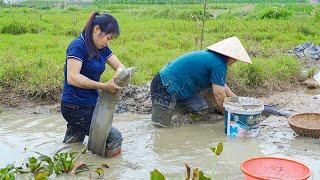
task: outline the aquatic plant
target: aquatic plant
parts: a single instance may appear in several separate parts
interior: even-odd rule
[[[15,178],[14,173],[15,175],[16,171],[14,165],[10,164],[11,165],[8,165],[4,168],[0,169],[0,180],[14,180]]]
[[[163,174],[156,169],[153,170],[155,171],[150,172],[150,177],[151,175],[150,179],[153,180],[165,180],[165,178]]]
[[[203,172],[197,168],[194,169],[189,166],[190,165],[185,164],[187,172],[185,180],[190,180],[190,177],[193,180],[210,180],[211,178],[205,176]],[[165,180],[165,176],[160,172],[156,169],[154,171],[150,172],[150,179],[153,180]]]
[[[223,149],[223,143],[221,142],[215,147],[211,148],[211,150],[213,154],[213,157],[214,161],[213,159],[212,174],[212,178],[214,177],[215,171],[214,172],[217,161],[217,156],[218,156],[222,153]]]
[[[8,165],[4,168],[0,169],[0,180],[15,180],[15,174],[18,173],[27,173],[29,172],[25,170],[21,167],[17,167],[13,164],[10,164]]]
[[[81,153],[77,152],[62,152],[54,155],[52,158],[46,155],[37,153],[41,155],[37,158],[33,156],[28,158],[28,162],[26,165],[31,173],[33,173],[36,180],[44,179],[48,178],[54,171],[57,174],[65,173],[69,173],[72,169],[74,166],[77,159]]]
[[[185,164],[187,171],[187,175],[186,180],[190,180],[190,177],[193,180],[211,180],[211,178],[205,176],[203,172],[204,171],[202,171],[197,168],[194,169],[189,166],[186,164]]]
[[[101,178],[104,174],[104,168],[109,168],[108,164],[103,163],[102,165],[87,165],[83,162],[77,162],[80,155],[86,153],[86,149],[84,149],[80,152],[65,152],[55,153],[52,157],[36,152],[41,155],[38,157],[32,156],[28,158],[28,162],[26,164],[26,168],[20,167],[16,167],[12,164],[11,164],[4,168],[0,170],[0,180],[15,180],[15,173],[32,173],[35,180],[44,180],[50,178],[48,177],[54,173],[57,174],[68,173],[74,175],[82,172],[86,172],[88,171],[97,173]],[[96,167],[94,170],[90,169],[92,166]]]
[[[202,171],[197,168],[192,168],[187,164],[185,164],[187,173],[186,174],[187,178],[186,176],[185,180],[191,180],[189,179],[196,180],[211,180],[211,178],[204,175],[203,171]],[[216,157],[220,155],[222,153],[223,149],[223,143],[221,142],[215,147],[210,148],[213,153],[214,159],[214,164],[217,162]],[[165,180],[165,176],[159,171],[160,170],[154,169],[154,171],[150,172],[150,179],[153,180]],[[214,177],[214,167],[212,170],[212,180]]]
[[[70,152],[63,152],[65,153],[60,153],[54,156],[53,160],[54,164],[54,169],[56,174],[59,174],[65,172],[65,173],[69,173],[74,166],[75,163],[78,157],[78,153],[76,152],[68,153]]]

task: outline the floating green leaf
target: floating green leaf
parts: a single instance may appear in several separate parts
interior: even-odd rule
[[[36,158],[33,156],[28,158],[29,163],[33,164],[36,163],[37,163],[37,158]]]
[[[216,150],[215,154],[216,152],[216,155],[220,155],[222,153],[223,149],[223,143],[220,142],[217,147]]]
[[[216,155],[220,155],[222,153],[223,149],[223,143],[221,142],[216,146],[218,147],[215,147],[211,148],[212,152]]]
[[[203,172],[201,171],[199,171],[199,180],[211,180],[211,178],[205,176]]]
[[[34,176],[35,180],[44,180],[48,179],[48,178],[53,172],[53,163],[52,163],[48,165],[42,164],[41,164],[39,168],[34,171]],[[46,157],[45,159],[47,159]]]
[[[52,157],[50,157],[46,155],[42,155],[38,157],[39,160],[45,162],[47,162],[49,164],[54,164],[51,158]]]
[[[165,180],[165,179],[164,175],[157,170],[158,169],[153,169],[155,170],[151,172],[150,175],[151,175],[150,179],[153,180]]]
[[[33,156],[31,157],[29,157],[28,160],[27,166],[30,170],[30,172],[34,173],[40,166],[40,161],[39,163],[38,159]]]
[[[49,169],[51,168],[45,167],[44,166],[38,169],[34,172],[34,176],[35,180],[47,180],[50,175],[52,174],[52,170]]]
[[[104,176],[104,170],[102,168],[98,167],[99,168],[96,168],[95,172],[100,176]]]
[[[4,168],[0,169],[0,179],[3,180],[15,180],[15,178],[14,173],[16,172],[15,169],[14,165],[10,164],[11,165],[8,165]]]

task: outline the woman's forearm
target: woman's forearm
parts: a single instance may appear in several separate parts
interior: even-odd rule
[[[73,75],[69,77],[68,78],[68,84],[70,84],[77,87],[85,89],[103,89],[103,86],[106,84],[92,80],[83,75],[79,73],[80,74]]]
[[[115,55],[113,55],[108,59],[107,64],[111,66],[112,68],[113,69],[118,73],[125,67]]]

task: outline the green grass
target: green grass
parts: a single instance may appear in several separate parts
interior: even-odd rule
[[[307,70],[306,77],[309,78],[313,78],[313,76],[319,72],[319,68],[317,66],[313,66],[315,67],[312,67]]]
[[[183,53],[200,49],[199,37],[201,30],[196,22],[191,17],[192,13],[200,16],[202,5],[144,5],[114,4],[100,5],[87,7],[73,6],[61,9],[55,8],[44,9],[30,8],[14,8],[0,7],[0,89],[11,88],[13,91],[30,95],[43,94],[58,96],[62,85],[63,77],[63,68],[65,60],[65,52],[68,45],[81,31],[90,13],[96,10],[110,12],[117,18],[121,29],[121,35],[111,43],[110,47],[118,58],[127,66],[134,66],[138,68],[133,80],[134,85],[148,83],[157,72],[167,63]],[[215,42],[233,35],[238,36],[245,46],[252,57],[254,64],[248,65],[239,63],[230,70],[235,79],[244,87],[260,86],[266,83],[279,84],[297,79],[300,74],[300,65],[296,59],[288,56],[287,52],[296,46],[307,41],[320,44],[320,9],[319,5],[303,4],[287,4],[283,5],[259,4],[209,4],[203,43],[205,47]],[[102,80],[107,81],[114,73],[109,69],[103,76]]]
[[[252,65],[249,66],[245,64],[241,63],[237,63],[231,71],[232,77],[243,85],[252,87],[257,86],[264,84],[279,84],[284,81],[287,81],[294,78],[300,76],[300,66],[298,62],[295,58],[291,57],[283,56],[279,56],[277,57],[273,57],[267,60],[258,58],[254,61]],[[272,82],[268,81],[272,79]]]

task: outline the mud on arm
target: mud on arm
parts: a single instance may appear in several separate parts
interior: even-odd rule
[[[217,104],[217,108],[220,112],[224,113],[223,103],[225,98],[226,98],[226,92],[225,87],[214,84],[212,84],[213,93],[215,100],[215,101]]]
[[[227,97],[236,97],[237,96],[225,83],[225,92]]]

